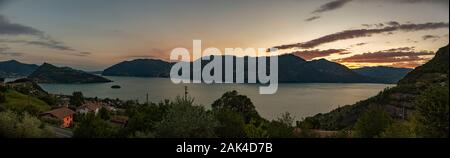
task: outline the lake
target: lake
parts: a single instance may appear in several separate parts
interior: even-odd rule
[[[184,85],[188,87],[189,96],[194,97],[196,103],[203,105],[208,108],[215,100],[219,98],[227,91],[236,90],[241,94],[248,96],[252,101],[256,107],[257,111],[265,118],[270,119],[276,118],[285,112],[289,112],[298,119],[320,113],[324,113],[343,105],[353,104],[358,101],[363,100],[375,95],[386,87],[395,86],[390,84],[352,84],[330,83],[317,83],[279,84],[278,93],[271,95],[263,95],[259,94],[259,85],[253,84],[178,84],[173,84],[170,79],[160,78],[115,77],[105,77],[114,81],[111,83],[87,84],[40,84],[44,90],[54,94],[64,94],[68,95],[75,91],[81,91],[84,95],[89,97],[110,98],[118,98],[124,100],[137,100],[141,102],[145,102],[147,93],[151,102],[159,102],[165,99],[173,99],[177,96],[184,96]],[[120,85],[122,89],[112,89],[111,85]]]

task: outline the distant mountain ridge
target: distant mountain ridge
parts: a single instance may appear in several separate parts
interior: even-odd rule
[[[15,60],[11,60],[7,61],[4,61],[0,62],[0,77],[3,78],[10,78],[25,77],[27,76],[36,70],[39,66],[34,64],[27,64],[19,62]]]
[[[386,83],[396,83],[414,69],[404,68],[398,68],[382,66],[377,66],[375,67],[365,67],[354,69],[351,70],[355,72],[362,75],[374,78],[378,80],[383,81]]]
[[[102,75],[107,76],[124,76],[145,77],[169,77],[170,71],[172,65],[171,63],[160,60],[152,59],[136,59],[138,60],[129,61],[125,61],[112,66],[106,69],[102,72]]]
[[[297,56],[290,54],[279,56],[278,60],[279,66],[279,82],[286,83],[374,83],[383,82],[376,79],[359,74],[340,64],[323,59],[310,61],[307,61]],[[147,77],[169,77],[171,66],[174,64],[162,60],[144,59],[137,59],[137,60],[121,62],[106,69],[102,74],[105,76],[124,76]],[[248,60],[254,57],[242,57],[246,65],[245,74],[246,78],[248,73],[247,66]],[[207,61],[202,61],[202,68],[211,61],[211,60]],[[233,57],[234,62],[239,57]],[[235,67],[233,67],[234,73],[235,71]]]
[[[103,77],[89,73],[80,70],[76,70],[68,67],[57,67],[53,65],[46,63],[44,63],[36,69],[33,73],[28,76],[28,78],[38,83],[64,83],[68,84],[77,83],[95,83],[112,82],[112,81]]]

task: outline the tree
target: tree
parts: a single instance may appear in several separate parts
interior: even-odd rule
[[[361,116],[357,121],[354,127],[355,133],[356,131],[357,136],[364,138],[368,138],[379,137],[381,133],[383,133],[392,123],[392,119],[388,113],[381,107],[378,107],[374,106],[374,107],[370,109]]]
[[[246,137],[245,128],[245,123],[243,117],[238,113],[228,110],[222,110],[220,111],[215,111],[215,118],[219,121],[219,125],[215,130],[215,132],[219,138],[244,138]]]
[[[49,138],[54,137],[54,133],[38,119],[26,113],[20,115],[10,111],[3,111],[5,112],[0,112],[0,137],[13,138]]]
[[[99,117],[104,120],[110,120],[111,117],[109,112],[106,108],[102,107],[102,109],[101,107],[98,113],[98,117]]]
[[[442,87],[433,87],[427,90],[419,96],[416,100],[416,106],[417,114],[415,118],[417,122],[416,131],[419,137],[427,137],[438,138],[443,137],[448,138],[449,134],[449,86],[444,86]]]
[[[268,127],[267,131],[271,138],[292,138],[293,136],[293,132],[294,128],[292,126],[294,119],[290,114],[291,113],[287,112],[283,114],[276,120],[271,121],[268,125]]]
[[[247,138],[269,138],[269,135],[267,130],[265,129],[267,128],[264,122],[258,122],[254,120],[251,120],[249,124],[246,124],[245,129],[245,133],[246,131]]]
[[[0,103],[2,103],[6,102],[6,98],[4,92],[0,92]]]
[[[139,137],[135,134],[151,133],[153,133],[150,135],[155,135],[154,132],[156,129],[156,124],[162,120],[166,112],[168,107],[170,106],[169,103],[168,104],[164,104],[158,105],[152,104],[148,105],[132,106],[128,107],[126,113],[130,117],[127,124],[125,131],[125,135],[129,136],[130,137]]]
[[[243,95],[239,95],[237,91],[229,91],[231,92],[226,92],[222,97],[215,101],[212,105],[212,109],[216,111],[220,111],[221,110],[226,109],[242,114],[246,123],[247,123],[253,118],[260,118],[260,117],[255,108],[255,107],[251,101],[248,97]]]
[[[214,129],[218,126],[218,121],[214,117],[212,113],[205,110],[203,106],[193,106],[193,100],[184,98],[186,99],[177,98],[175,102],[171,104],[161,122],[157,123],[156,128],[156,132],[159,137],[168,138],[212,138],[216,137]]]
[[[291,116],[292,115],[288,112],[286,112],[282,114],[277,120],[279,122],[287,126],[291,127],[293,124],[295,120],[295,118]]]
[[[414,130],[414,128],[412,128],[409,122],[394,122],[391,126],[386,129],[380,136],[380,137],[385,138],[412,138],[416,137]]]
[[[71,106],[78,107],[84,104],[84,97],[82,93],[83,92],[73,92],[72,96],[70,98],[70,102]]]
[[[92,113],[88,113],[82,120],[79,125],[75,127],[74,133],[74,137],[77,138],[113,138],[118,136],[118,131],[117,127],[113,126],[107,122],[98,117],[97,117]]]

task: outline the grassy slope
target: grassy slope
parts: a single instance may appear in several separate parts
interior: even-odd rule
[[[50,106],[48,104],[41,100],[35,97],[25,95],[14,90],[9,89],[5,92],[6,102],[0,104],[4,109],[10,109],[14,111],[23,111],[27,109],[34,109],[38,111],[38,112],[42,112],[50,110]]]

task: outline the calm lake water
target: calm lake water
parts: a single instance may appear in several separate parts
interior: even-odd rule
[[[195,98],[195,102],[209,108],[212,103],[227,91],[236,90],[241,94],[248,96],[255,105],[259,113],[264,117],[268,119],[272,119],[276,118],[281,114],[287,111],[294,115],[298,119],[320,113],[324,113],[341,106],[351,104],[375,95],[386,87],[395,86],[387,84],[340,84],[309,83],[305,84],[280,84],[277,93],[273,95],[259,95],[259,85],[251,84],[186,84],[190,96]],[[115,82],[110,83],[90,84],[40,84],[47,91],[54,94],[71,94],[75,91],[81,91],[84,95],[89,97],[110,98],[117,98],[125,100],[138,100],[144,103],[148,92],[150,102],[158,102],[165,99],[173,99],[177,96],[184,96],[184,84],[173,84],[170,79],[154,78],[117,77],[107,77]],[[112,89],[111,85],[120,85],[122,89]]]

